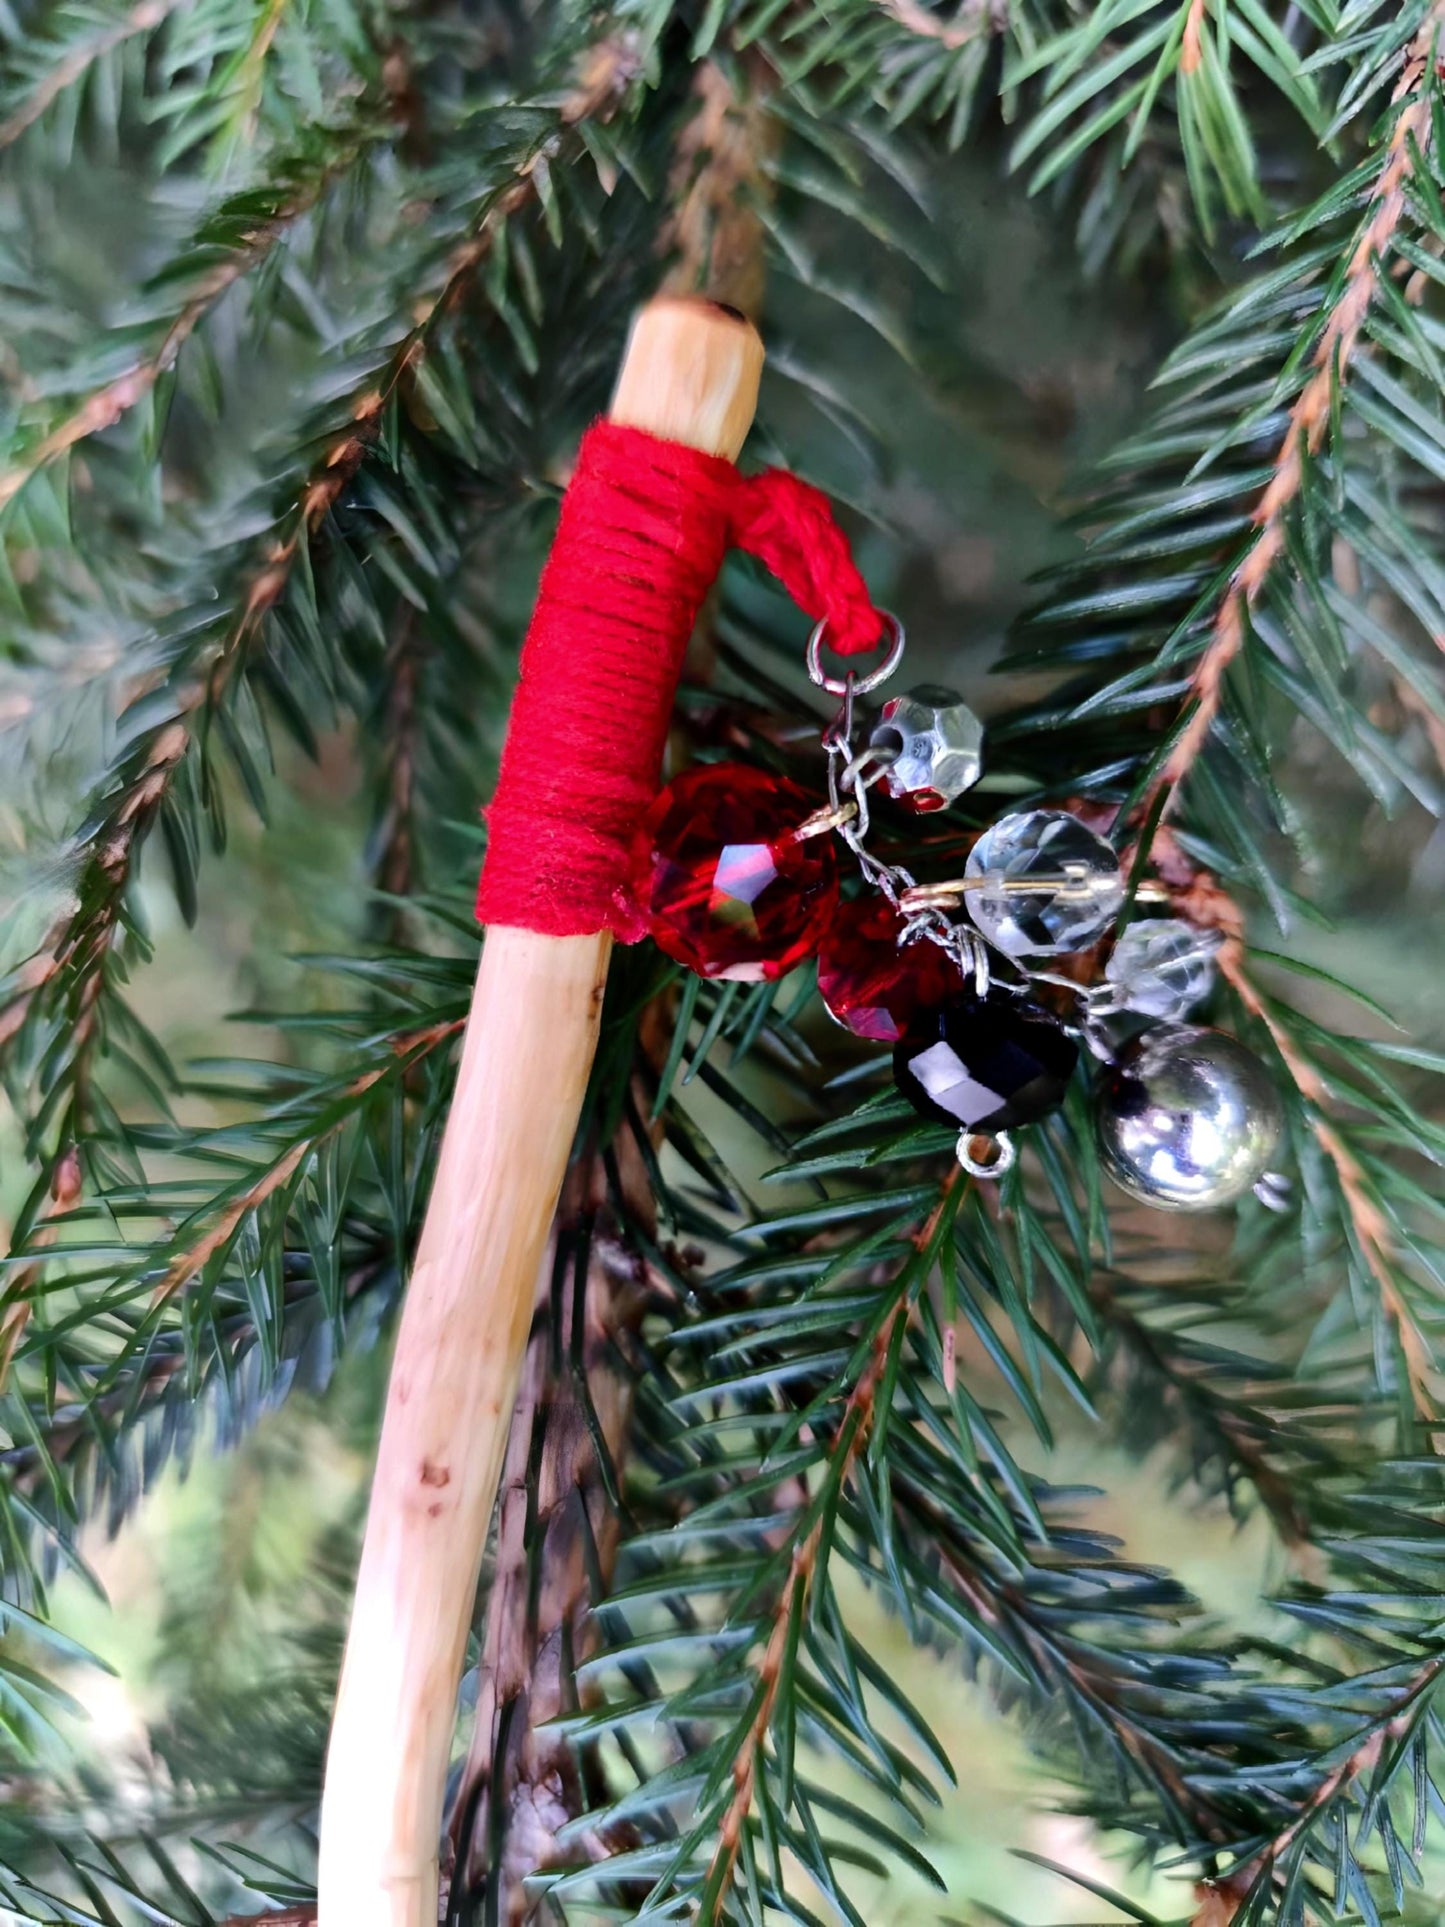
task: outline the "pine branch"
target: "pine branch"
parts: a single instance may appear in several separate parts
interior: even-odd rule
[[[1330,425],[1339,387],[1347,378],[1382,277],[1388,272],[1396,238],[1407,211],[1406,187],[1432,146],[1434,83],[1441,71],[1438,44],[1445,21],[1445,6],[1433,5],[1413,41],[1392,99],[1393,125],[1359,232],[1341,281],[1321,319],[1309,377],[1291,407],[1286,430],[1273,461],[1271,475],[1251,515],[1253,535],[1245,555],[1230,574],[1214,615],[1211,637],[1191,675],[1186,721],[1155,781],[1155,791],[1177,792],[1210,736],[1220,708],[1225,674],[1244,646],[1252,610],[1268,578],[1285,554],[1289,514],[1301,492],[1307,463],[1319,454]],[[1191,0],[1191,20],[1199,0]]]
[[[465,1018],[455,1018],[395,1037],[389,1043],[396,1065],[378,1065],[358,1074],[343,1085],[334,1103],[335,1119],[322,1128],[298,1137],[279,1157],[228,1201],[204,1228],[171,1257],[153,1290],[153,1303],[163,1303],[184,1289],[218,1253],[229,1247],[239,1227],[291,1181],[303,1164],[349,1121],[352,1105],[389,1075],[403,1076],[435,1049],[464,1030]],[[191,1228],[183,1225],[181,1236]]]
[[[1300,1094],[1309,1102],[1309,1127],[1334,1168],[1356,1243],[1379,1292],[1380,1303],[1398,1338],[1415,1412],[1431,1431],[1442,1424],[1431,1381],[1436,1366],[1426,1338],[1396,1282],[1397,1257],[1389,1219],[1371,1193],[1363,1169],[1327,1115],[1329,1091],[1318,1071],[1301,1053],[1280,1021],[1272,1014],[1249,977],[1238,937],[1227,938],[1218,956],[1219,967],[1246,1009],[1265,1025]]]
[[[6,119],[0,122],[0,150],[10,145],[41,118],[63,93],[82,80],[98,62],[133,38],[151,32],[188,0],[141,0],[109,26],[103,28],[69,48]]]
[[[1333,1805],[1350,1795],[1358,1783],[1377,1768],[1387,1749],[1407,1736],[1422,1718],[1429,1698],[1445,1676],[1445,1653],[1440,1653],[1416,1670],[1390,1698],[1397,1710],[1382,1722],[1376,1720],[1338,1763],[1325,1773],[1317,1788],[1290,1822],[1240,1870],[1231,1873],[1226,1889],[1246,1898],[1261,1882],[1280,1877],[1291,1855]]]
[[[356,128],[325,143],[319,165],[297,155],[279,164],[267,189],[249,188],[226,202],[205,221],[173,264],[155,279],[157,288],[170,289],[191,257],[220,255],[199,276],[191,277],[186,299],[123,372],[104,382],[0,471],[0,512],[38,475],[91,437],[115,426],[129,411],[148,398],[176,364],[186,343],[228,292],[265,262],[299,220],[315,208],[326,192],[386,130]],[[267,208],[263,218],[257,219],[258,198]],[[122,332],[127,342],[134,330]]]
[[[946,50],[955,51],[983,37],[1000,34],[1006,29],[1008,18],[1007,0],[963,0],[952,17],[944,17],[934,13],[918,0],[876,0],[884,11],[911,35],[936,41]]]
[[[758,1664],[754,1709],[741,1742],[733,1748],[732,1796],[717,1828],[717,1844],[703,1881],[699,1918],[702,1927],[712,1927],[720,1920],[736,1867],[773,1724],[795,1626],[802,1621],[824,1542],[826,1515],[820,1511],[805,1535],[793,1544],[787,1577],[773,1610],[772,1626]],[[852,1478],[873,1426],[879,1390],[895,1338],[910,1315],[909,1299],[900,1296],[874,1337],[866,1365],[847,1394],[834,1443],[825,1462],[825,1481],[841,1492]],[[949,1178],[949,1190],[917,1240],[920,1251],[931,1242],[961,1173]]]
[[[1177,1404],[1182,1421],[1211,1435],[1225,1462],[1250,1483],[1284,1544],[1297,1551],[1312,1545],[1316,1534],[1306,1495],[1280,1463],[1283,1455],[1279,1424],[1260,1418],[1254,1405],[1229,1398],[1209,1379],[1207,1364],[1189,1356],[1168,1333],[1130,1308],[1123,1294],[1128,1282],[1102,1273],[1095,1278],[1091,1294],[1110,1330]],[[1321,1466],[1308,1467],[1312,1479],[1320,1478]],[[1172,1416],[1172,1405],[1167,1405],[1161,1416]]]
[[[84,838],[84,864],[76,885],[77,909],[59,928],[43,952],[18,971],[0,1011],[0,1046],[14,1037],[41,998],[63,1000],[75,1028],[73,1060],[89,1036],[117,937],[123,928],[123,903],[138,850],[157,819],[194,739],[199,720],[212,712],[258,640],[268,618],[285,596],[294,571],[356,475],[401,386],[420,369],[434,328],[473,281],[506,223],[537,197],[540,185],[578,127],[616,112],[636,76],[635,56],[623,42],[605,42],[595,49],[579,82],[556,110],[554,132],[529,145],[509,184],[485,196],[472,233],[449,252],[437,288],[417,303],[412,324],[375,377],[350,398],[345,426],[330,436],[324,457],[311,471],[291,509],[279,518],[262,556],[243,570],[230,603],[234,612],[218,633],[203,630],[199,646],[189,638],[179,669],[190,673],[175,685],[172,716],[137,739],[94,808]]]
[[[1415,1412],[1429,1432],[1442,1423],[1432,1383],[1435,1366],[1429,1343],[1397,1281],[1398,1256],[1389,1216],[1372,1193],[1363,1168],[1330,1115],[1332,1097],[1327,1080],[1294,1039],[1288,1027],[1259,992],[1250,973],[1240,911],[1219,884],[1190,861],[1166,829],[1156,843],[1178,888],[1178,907],[1205,926],[1220,930],[1224,940],[1217,954],[1218,967],[1246,1011],[1265,1028],[1284,1067],[1305,1104],[1308,1126],[1335,1171],[1344,1208],[1357,1247],[1378,1292],[1381,1307],[1396,1335]]]

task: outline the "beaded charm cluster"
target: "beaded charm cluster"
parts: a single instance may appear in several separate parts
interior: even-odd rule
[[[869,848],[872,790],[919,814],[945,809],[981,777],[984,728],[955,692],[927,684],[890,699],[860,728],[861,702],[896,672],[904,652],[903,626],[889,616],[883,661],[871,673],[831,677],[822,664],[826,624],[816,626],[806,652],[811,680],[841,703],[823,736],[829,804],[815,811],[797,784],[740,764],[696,766],[661,792],[639,827],[632,851],[631,896],[663,952],[706,977],[765,982],[815,956],[821,998],[834,1019],[857,1036],[891,1047],[899,1092],[923,1115],[958,1128],[958,1159],[976,1177],[1000,1177],[1016,1155],[1011,1133],[1061,1106],[1083,1046],[1101,1063],[1093,1098],[1103,1166],[1136,1198],[1169,1209],[1205,1209],[1278,1184],[1267,1172],[1283,1127],[1282,1105],[1262,1063],[1232,1037],[1185,1021],[1213,990],[1218,935],[1172,917],[1132,920],[1117,937],[1095,985],[1051,971],[1051,960],[1092,949],[1109,934],[1127,897],[1115,850],[1072,812],[1042,808],[1002,816],[973,843],[960,877],[925,885]],[[1070,993],[1073,1015],[1062,1019],[1039,998],[1041,984]],[[841,897],[842,851],[865,886],[855,899]]]

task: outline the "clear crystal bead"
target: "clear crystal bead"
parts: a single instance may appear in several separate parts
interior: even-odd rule
[[[871,746],[886,753],[892,759],[882,778],[883,786],[891,796],[922,813],[944,808],[979,780],[984,726],[958,694],[938,685],[923,685],[885,703],[870,737]]]
[[[1104,969],[1105,979],[1113,988],[1116,1007],[1168,1022],[1178,1022],[1209,996],[1215,977],[1215,954],[1220,943],[1217,933],[1198,928],[1181,919],[1165,918],[1132,923],[1122,932]]]
[[[1068,812],[1043,810],[1009,815],[996,822],[975,844],[966,865],[966,877],[988,880],[968,892],[967,901],[972,920],[994,946],[1012,956],[1056,955],[1085,949],[1107,930],[1123,901],[1124,885],[1113,848]]]

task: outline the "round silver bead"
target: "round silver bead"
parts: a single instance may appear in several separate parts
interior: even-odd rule
[[[1113,847],[1066,811],[1040,810],[1014,813],[1001,818],[980,837],[969,854],[964,875],[975,883],[965,899],[973,922],[996,948],[1015,957],[1057,955],[1085,949],[1106,932],[1124,900],[1124,883]]]
[[[889,795],[919,811],[941,810],[976,783],[982,770],[983,725],[956,693],[938,685],[922,685],[885,703],[869,737],[870,746],[890,759],[880,782]]]
[[[1211,993],[1216,975],[1214,958],[1220,944],[1219,934],[1174,917],[1134,921],[1120,935],[1104,968],[1105,981],[1112,987],[1111,1008],[1130,1011],[1165,1022],[1179,1022]]]
[[[1109,1176],[1130,1195],[1150,1205],[1175,1211],[1205,1210],[1233,1203],[1265,1177],[1283,1131],[1284,1113],[1279,1094],[1262,1061],[1237,1040],[1217,1030],[1190,1026],[1171,1026],[1148,1030],[1130,1045],[1102,1081],[1096,1093],[1096,1119],[1102,1163]]]

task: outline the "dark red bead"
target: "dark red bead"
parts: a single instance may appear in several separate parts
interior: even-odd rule
[[[838,874],[833,838],[826,834],[799,841],[792,834],[815,808],[804,791],[785,779],[738,764],[697,766],[683,773],[660,794],[639,826],[632,849],[631,892],[654,940],[666,954],[706,977],[753,981],[777,979],[816,949],[838,905]]]
[[[918,1007],[938,1004],[964,987],[956,961],[936,943],[922,937],[899,947],[903,920],[883,895],[873,894],[841,905],[819,947],[817,986],[830,1015],[856,1035],[880,1043],[896,1043]]]

